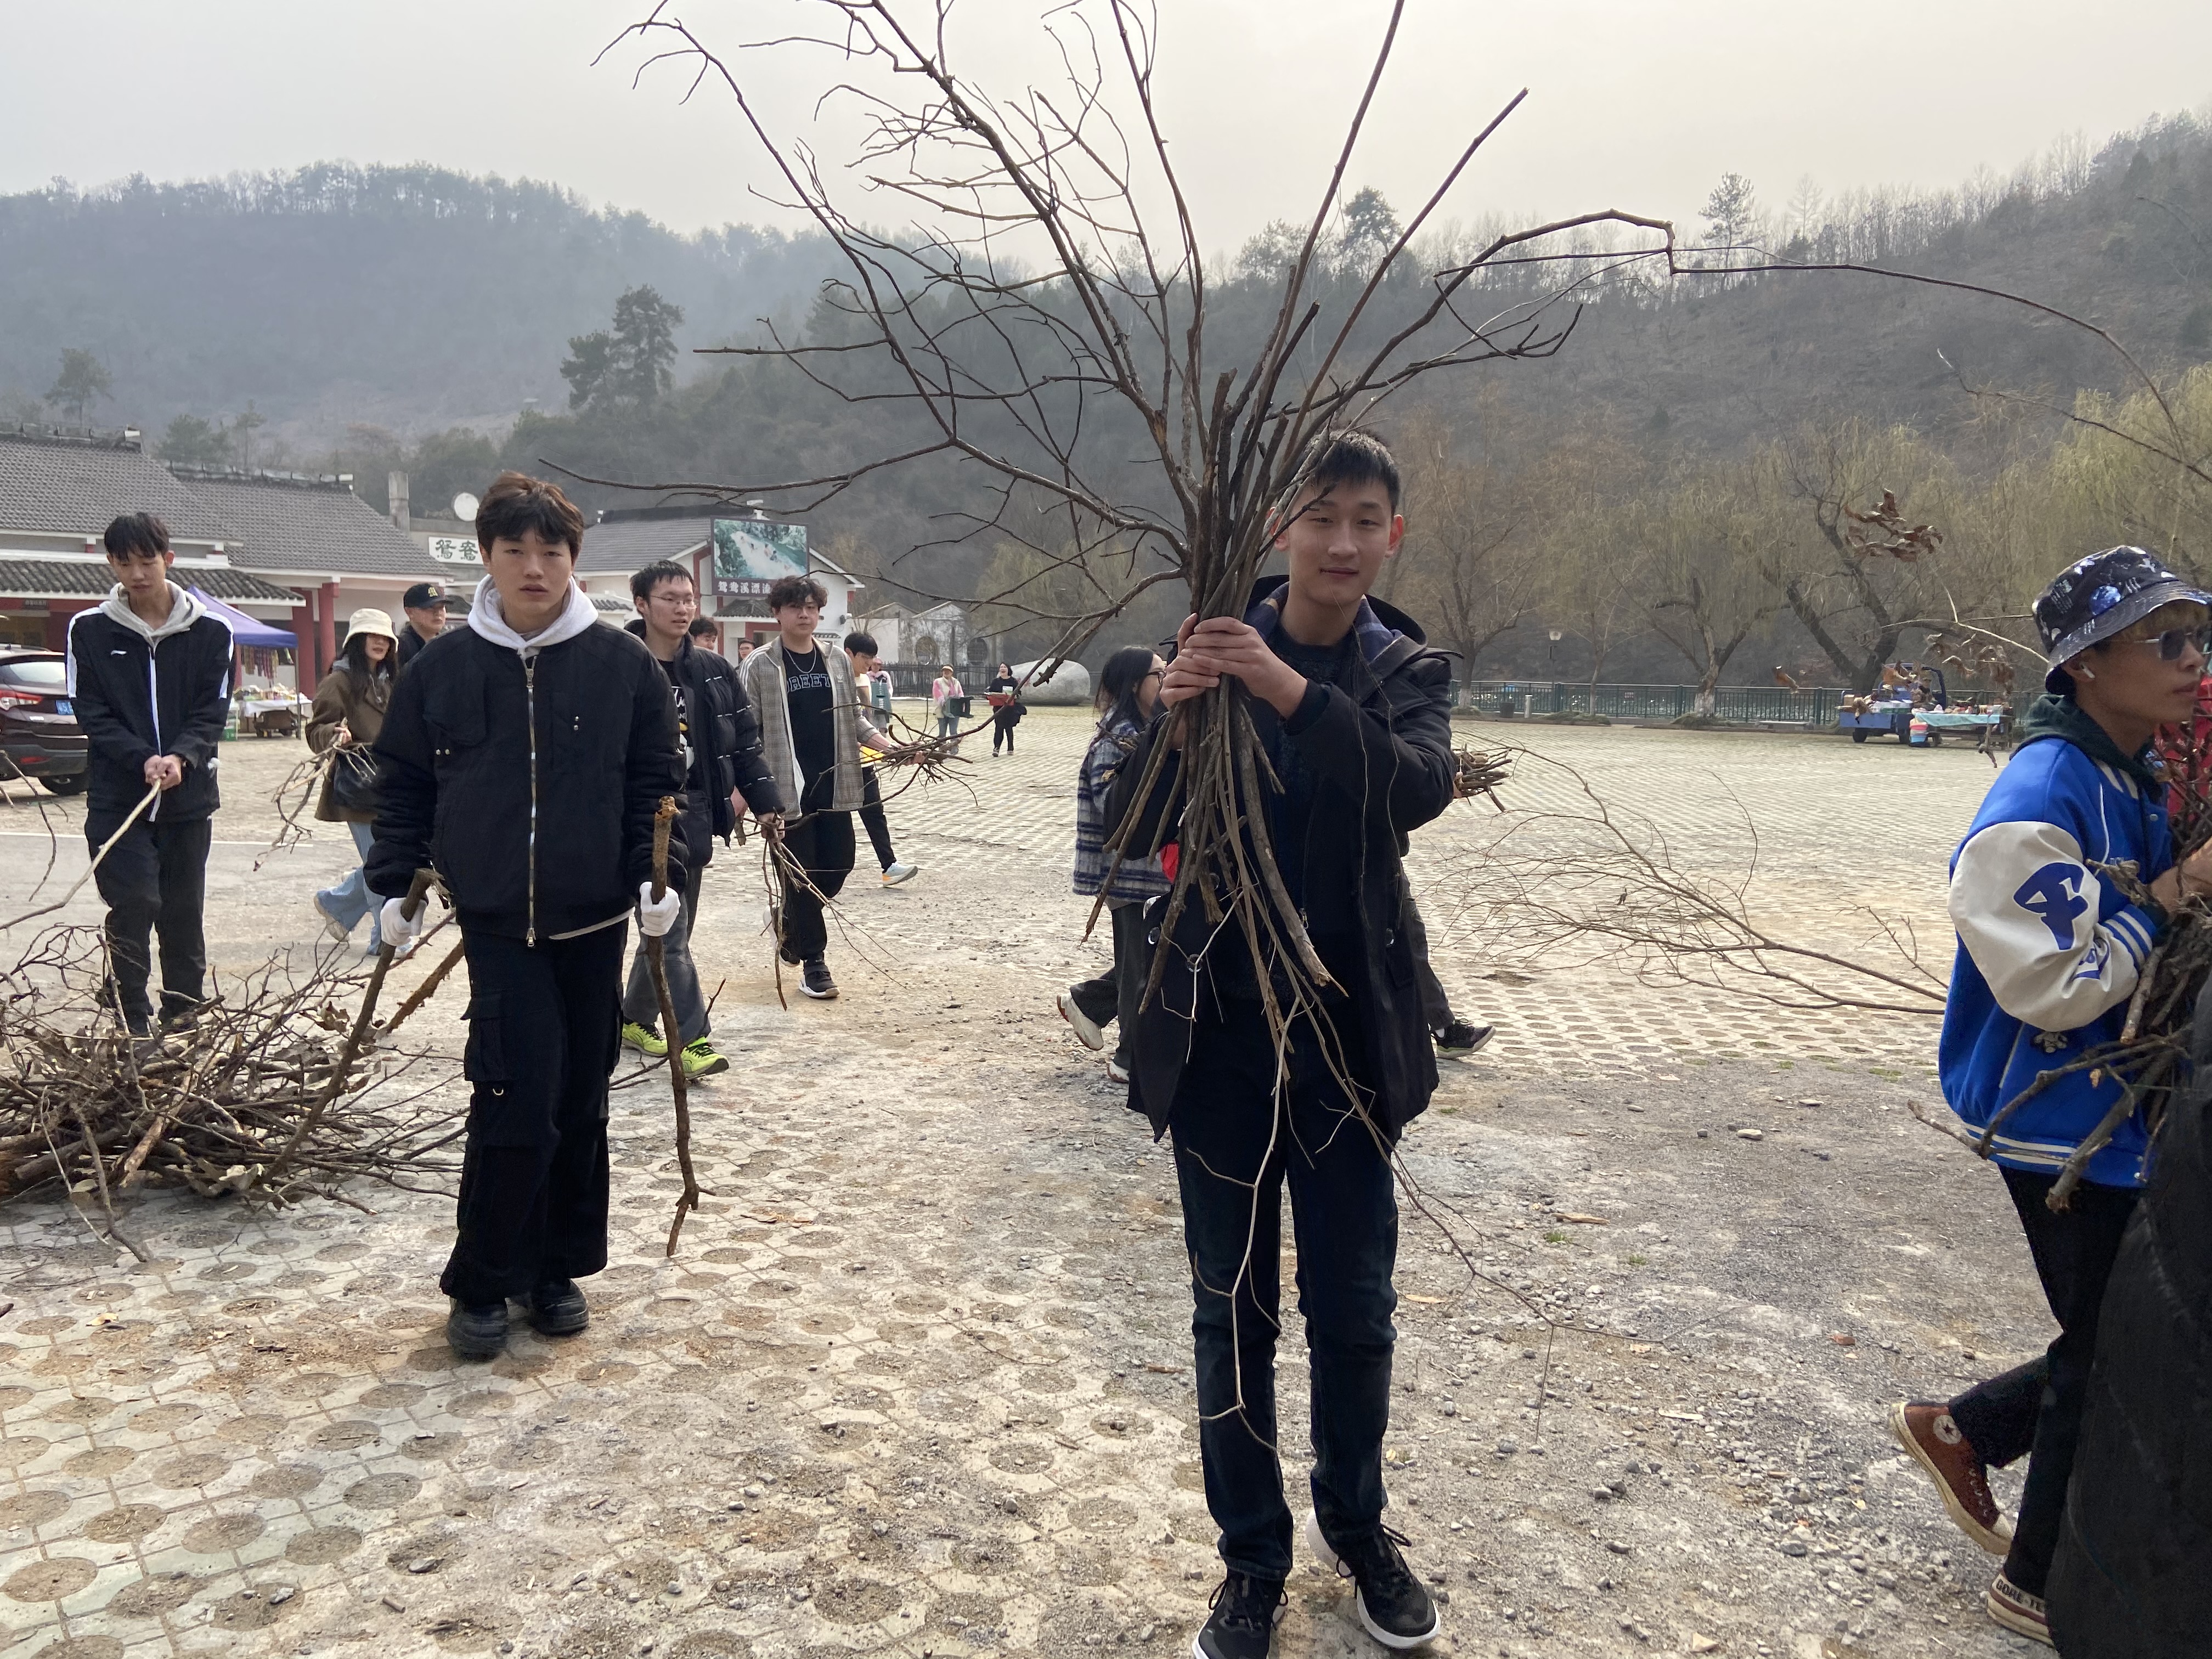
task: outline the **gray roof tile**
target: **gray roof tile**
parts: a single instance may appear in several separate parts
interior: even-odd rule
[[[105,564],[80,561],[0,556],[0,595],[16,597],[105,597],[114,586],[113,580]],[[179,566],[173,568],[172,575],[179,586],[200,588],[227,602],[252,601],[298,603],[298,594],[235,568]]]
[[[447,569],[430,558],[426,550],[349,489],[342,485],[185,472],[179,479],[234,527],[238,544],[230,550],[234,563],[253,569],[436,577]]]
[[[98,536],[115,516],[129,511],[148,511],[162,518],[174,538],[208,541],[228,540],[233,533],[214,503],[197,494],[131,441],[112,438],[84,441],[0,433],[0,529],[51,534]]]

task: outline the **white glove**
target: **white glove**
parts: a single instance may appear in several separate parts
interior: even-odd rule
[[[427,894],[411,919],[404,915],[404,899],[398,897],[388,898],[382,907],[380,916],[380,935],[382,944],[391,946],[396,954],[405,951],[422,933],[429,906]]]
[[[666,889],[658,902],[652,898],[652,883],[641,883],[638,906],[640,933],[647,938],[661,938],[670,931],[681,912],[681,892],[672,886]]]

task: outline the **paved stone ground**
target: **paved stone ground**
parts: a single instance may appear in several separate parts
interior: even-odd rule
[[[555,1344],[524,1334],[490,1366],[458,1367],[443,1349],[435,1277],[452,1234],[447,1201],[374,1189],[278,1216],[156,1195],[129,1218],[157,1260],[138,1267],[52,1200],[0,1207],[0,1654],[94,1659],[122,1655],[495,1652],[541,1656],[1184,1653],[1216,1578],[1189,1400],[1188,1305],[1171,1165],[1051,1011],[1050,993],[1104,960],[1065,880],[1079,717],[1039,710],[1008,761],[971,742],[973,795],[943,787],[893,805],[914,884],[848,895],[839,1003],[779,1007],[763,935],[757,854],[725,852],[711,880],[698,950],[735,1070],[695,1096],[708,1200],[672,1262],[660,1250],[676,1186],[661,1079],[649,1074],[615,1096],[616,1241],[587,1334]],[[1593,971],[1508,982],[1451,912],[1455,875],[1498,827],[1471,805],[1421,836],[1417,864],[1454,994],[1502,1032],[1478,1061],[1456,1065],[1405,1148],[1427,1213],[1406,1221],[1391,1514],[1449,1601],[1446,1654],[1993,1655],[2026,1650],[1978,1613],[1990,1565],[1952,1530],[1880,1428],[1886,1400],[1951,1390],[2047,1340],[2033,1282],[1993,1174],[1913,1121],[1933,1033],[1899,1020],[1783,1019]],[[1561,758],[1720,871],[1739,866],[1757,825],[1762,908],[1816,929],[1861,898],[1940,926],[1942,862],[1990,775],[1979,757],[1785,738],[1482,726]],[[299,750],[232,744],[211,884],[213,947],[225,970],[313,946],[305,893],[346,868],[350,848],[331,835],[252,870],[274,817],[261,799]],[[1279,1653],[1370,1653],[1334,1582],[1302,1563]],[[33,822],[7,814],[0,906],[14,913],[46,860]],[[1283,1352],[1284,1439],[1295,1484],[1305,1433],[1297,1342]],[[426,1038],[457,1052],[459,986],[421,1017]],[[1516,807],[1566,786],[1529,768]],[[82,869],[81,841],[64,839],[58,877]]]

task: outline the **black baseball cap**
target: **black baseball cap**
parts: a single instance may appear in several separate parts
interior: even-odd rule
[[[2075,683],[2061,665],[2087,648],[2113,636],[2168,603],[2188,600],[2212,608],[2212,595],[2176,574],[2142,547],[2119,546],[2089,555],[2059,574],[2036,599],[2032,608],[2044,652],[2050,665],[2045,680],[2045,690],[2063,694],[2073,691]]]
[[[403,609],[428,608],[442,604],[446,592],[441,584],[433,581],[422,581],[410,586],[403,595]]]

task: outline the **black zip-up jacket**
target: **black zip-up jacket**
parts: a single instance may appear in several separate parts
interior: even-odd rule
[[[711,861],[713,840],[727,841],[736,827],[736,814],[729,799],[733,790],[741,792],[754,814],[780,813],[787,810],[763,755],[757,717],[733,666],[720,654],[699,647],[687,636],[670,665],[684,687],[690,719],[690,764],[686,781],[683,821],[690,856],[697,868]],[[641,617],[627,625],[626,631],[642,641],[645,625]]]
[[[662,668],[641,643],[616,628],[597,625],[529,659],[462,625],[427,641],[398,681],[374,750],[380,765],[381,803],[366,872],[370,890],[386,896],[404,896],[417,867],[437,870],[465,927],[534,942],[591,930],[625,915],[636,902],[639,884],[650,879],[653,817],[662,796],[680,794],[684,782],[672,701]],[[685,851],[681,833],[671,836],[668,882],[683,885]]]
[[[1451,801],[1456,769],[1449,717],[1449,658],[1428,648],[1419,624],[1382,601],[1367,601],[1379,627],[1363,632],[1340,684],[1311,681],[1306,700],[1279,727],[1313,787],[1304,835],[1303,893],[1310,935],[1340,945],[1329,964],[1353,1005],[1363,1050],[1348,1056],[1378,1127],[1393,1139],[1425,1108],[1437,1083],[1434,1048],[1419,995],[1414,951],[1403,917],[1402,855],[1411,830],[1440,816]],[[1129,1104],[1148,1116],[1156,1135],[1165,1130],[1190,1042],[1200,998],[1221,994],[1206,957],[1210,931],[1198,897],[1191,896],[1167,947],[1158,939],[1168,898],[1147,905],[1147,944],[1176,951],[1132,1034],[1135,1057]],[[1119,774],[1107,807],[1109,825],[1138,811],[1137,848],[1149,848],[1181,757],[1169,756],[1154,793],[1139,801],[1136,791],[1169,716],[1154,720]],[[1249,980],[1239,939],[1222,976]],[[1281,576],[1262,579],[1252,594],[1255,605],[1285,586]],[[1256,702],[1253,711],[1264,735],[1276,717]]]
[[[233,641],[228,625],[212,615],[202,615],[185,629],[150,644],[145,635],[96,608],[78,613],[70,623],[67,653],[70,694],[76,719],[88,739],[88,817],[126,816],[147,793],[144,763],[156,755],[175,755],[184,764],[183,781],[158,798],[145,816],[145,821],[189,822],[210,817],[219,807],[216,755],[227,714]]]

